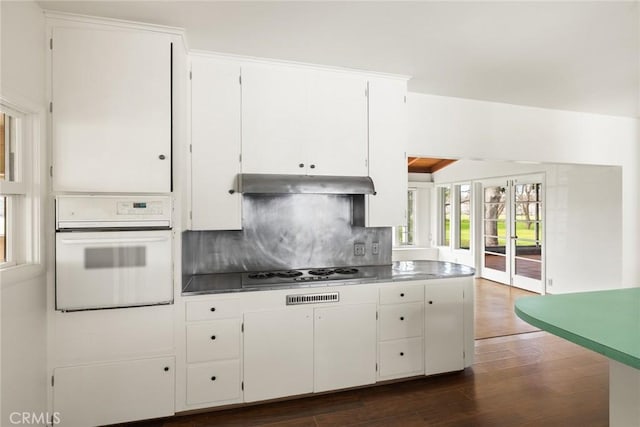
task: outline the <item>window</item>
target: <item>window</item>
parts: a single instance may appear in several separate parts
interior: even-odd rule
[[[439,217],[440,221],[440,229],[439,246],[450,246],[451,240],[451,194],[450,187],[440,187],[439,190],[440,213]]]
[[[402,226],[394,227],[393,228],[392,242],[393,246],[410,246],[416,244],[416,208],[417,192],[416,188],[409,188],[407,195],[408,199],[407,204],[407,224]]]
[[[37,134],[37,129],[35,125],[39,122],[34,115],[29,115],[0,101],[0,268],[35,261],[35,238],[37,231],[37,222],[35,218],[36,209],[32,191],[33,185],[32,172],[36,171],[37,165],[34,161],[34,145],[26,142],[34,142]],[[27,163],[27,159],[32,161]]]
[[[471,185],[468,184],[455,185],[457,203],[456,216],[456,248],[463,249],[470,249],[471,239]]]

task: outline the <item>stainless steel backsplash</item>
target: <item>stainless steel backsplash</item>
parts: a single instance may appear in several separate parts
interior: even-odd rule
[[[364,196],[300,194],[283,195],[243,195],[243,229],[238,231],[184,231],[182,244],[183,274],[188,275],[293,268],[308,268],[332,266],[383,265],[391,264],[391,227],[369,228],[361,226],[364,222]],[[365,243],[365,256],[354,256],[354,246],[356,242]],[[372,255],[373,242],[379,243],[379,254]]]

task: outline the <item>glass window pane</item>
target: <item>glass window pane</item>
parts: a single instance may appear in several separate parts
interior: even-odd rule
[[[0,180],[15,181],[15,171],[16,131],[17,119],[5,113],[0,112]]]
[[[471,242],[470,222],[471,206],[471,186],[468,184],[463,184],[456,187],[458,194],[458,213],[459,217],[457,227],[458,225],[457,234],[458,238],[457,247],[463,249],[469,249]]]
[[[6,151],[8,147],[5,129],[6,116],[4,113],[0,113],[0,180],[4,180],[6,173]]]
[[[442,211],[442,218],[441,229],[442,235],[440,244],[444,246],[450,246],[451,240],[450,238],[451,234],[451,199],[450,188],[446,187],[441,188]]]

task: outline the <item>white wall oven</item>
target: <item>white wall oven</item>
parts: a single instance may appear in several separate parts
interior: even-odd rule
[[[173,303],[171,208],[171,201],[169,196],[58,196],[56,200],[56,245],[55,249],[56,309],[62,311],[71,311],[166,304]]]

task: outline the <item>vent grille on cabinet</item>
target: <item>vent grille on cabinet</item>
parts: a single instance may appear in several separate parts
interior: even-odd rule
[[[338,302],[339,300],[339,292],[333,292],[331,293],[314,294],[294,295],[286,295],[286,305],[309,304],[317,303]]]

